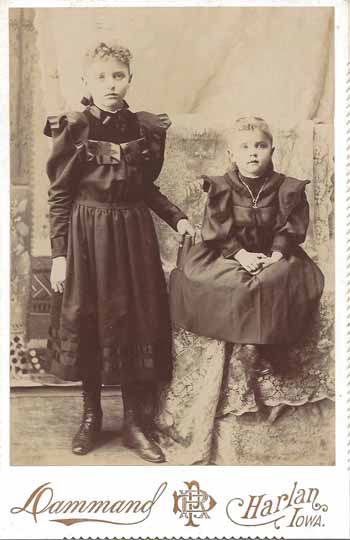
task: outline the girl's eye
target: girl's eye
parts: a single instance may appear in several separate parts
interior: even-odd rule
[[[122,73],[117,73],[113,75],[114,80],[115,79],[119,79],[120,80],[124,78],[126,76]]]
[[[98,79],[104,79],[105,78],[104,73],[103,75],[102,73],[98,75]]]

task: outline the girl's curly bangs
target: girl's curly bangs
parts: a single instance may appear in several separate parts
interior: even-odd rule
[[[233,128],[234,132],[247,131],[252,131],[257,129],[264,133],[270,141],[272,145],[273,141],[273,136],[270,128],[266,121],[263,118],[254,116],[247,116],[245,117],[241,117],[236,120]]]
[[[84,58],[84,64],[87,65],[91,61],[97,58],[103,59],[108,57],[117,59],[124,64],[129,67],[132,59],[132,55],[129,49],[118,43],[114,43],[109,45],[104,42],[99,42],[96,46],[90,49],[85,53]]]

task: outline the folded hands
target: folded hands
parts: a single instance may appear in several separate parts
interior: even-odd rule
[[[242,267],[250,273],[253,274],[259,273],[262,270],[273,264],[283,258],[283,253],[276,251],[272,252],[271,256],[268,256],[263,253],[259,253],[249,252],[244,249],[240,249],[236,254],[234,258],[240,263]]]

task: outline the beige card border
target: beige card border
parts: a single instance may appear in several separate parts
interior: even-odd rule
[[[349,430],[350,400],[350,366],[349,362],[350,342],[348,329],[350,308],[350,269],[348,256],[350,252],[350,66],[348,62],[348,29],[349,5],[347,1],[271,2],[165,2],[63,1],[2,1],[0,14],[1,36],[0,48],[2,81],[0,90],[1,116],[0,129],[1,151],[1,209],[0,213],[1,235],[0,247],[1,303],[0,332],[1,360],[1,409],[0,484],[4,486],[0,502],[0,538],[89,538],[153,537],[182,538],[226,538],[245,534],[245,530],[233,527],[225,518],[225,512],[218,511],[206,526],[191,531],[172,514],[171,492],[184,488],[183,481],[198,480],[209,493],[227,500],[242,493],[262,493],[266,484],[282,490],[293,485],[293,478],[303,479],[305,486],[319,485],[322,503],[329,505],[329,518],[323,529],[283,529],[279,530],[262,528],[249,530],[252,537],[319,538],[350,538],[349,504],[350,434]],[[9,468],[9,394],[8,346],[9,340],[9,225],[9,173],[8,36],[7,7],[96,7],[139,6],[151,4],[155,6],[221,5],[278,6],[336,6],[336,111],[335,115],[336,177],[338,181],[336,192],[336,311],[337,405],[336,420],[337,466],[330,467],[230,467],[230,476],[227,480],[227,467],[175,467],[155,468],[126,467],[122,469],[114,467],[97,468],[33,467]],[[139,526],[118,528],[109,525],[98,527],[93,525],[70,528],[51,524],[42,513],[36,525],[31,516],[22,514],[19,520],[9,513],[10,508],[23,503],[24,494],[28,495],[36,487],[48,481],[55,485],[58,497],[80,497],[94,487],[91,497],[102,498],[132,497],[137,485],[140,497],[151,498],[164,481],[168,482],[169,498],[161,497],[148,522]],[[140,485],[140,472],[145,485]],[[346,100],[346,82],[348,82],[348,96]]]

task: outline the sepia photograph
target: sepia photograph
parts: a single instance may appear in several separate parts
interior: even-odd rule
[[[335,466],[336,462],[335,415],[335,252],[334,172],[335,8],[330,6],[279,6],[93,7],[14,7],[9,9],[9,74],[11,215],[10,326],[10,466],[146,466],[161,465],[288,466]]]

